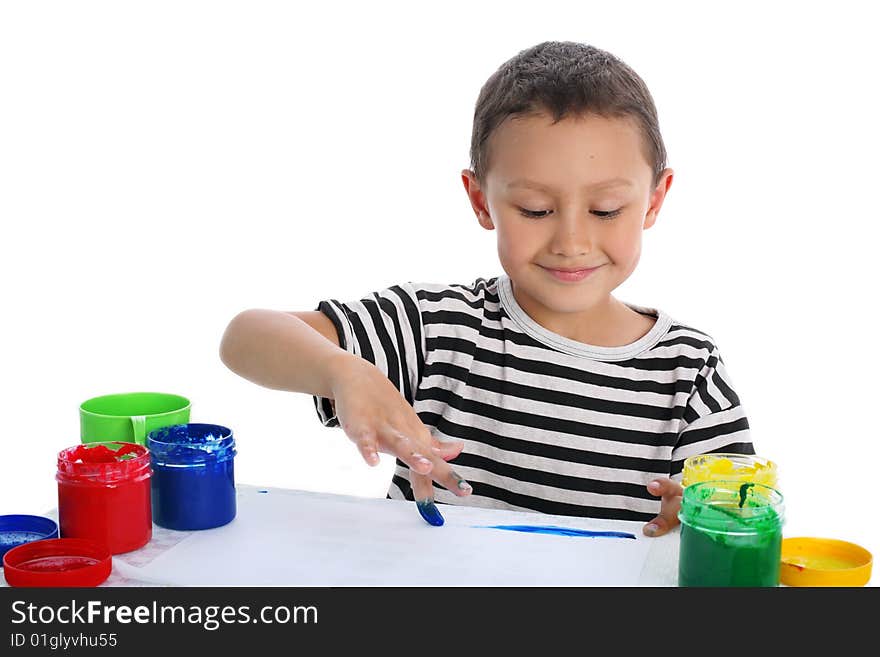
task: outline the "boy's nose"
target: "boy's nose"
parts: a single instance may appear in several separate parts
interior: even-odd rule
[[[594,247],[594,239],[588,219],[574,212],[566,212],[558,214],[558,219],[550,247],[554,253],[570,257],[590,253]]]

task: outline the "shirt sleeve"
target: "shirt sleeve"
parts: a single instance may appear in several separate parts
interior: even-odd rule
[[[377,367],[401,393],[408,403],[412,404],[424,369],[425,344],[423,327],[416,287],[411,283],[404,283],[371,293],[356,301],[340,302],[334,299],[321,301],[315,309],[324,313],[334,324],[341,348],[368,361]],[[339,427],[339,422],[331,399],[313,395],[317,414],[323,425],[329,427]]]
[[[679,435],[671,456],[670,477],[680,482],[684,461],[690,456],[713,452],[722,453],[756,454],[751,440],[749,423],[739,398],[735,392],[730,376],[717,348],[713,346],[711,353],[695,380],[693,389],[684,412],[685,425]]]

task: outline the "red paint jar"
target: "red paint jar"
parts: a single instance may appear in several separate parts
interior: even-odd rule
[[[77,445],[61,451],[58,455],[56,479],[58,483],[58,507],[60,534],[62,538],[82,538],[104,543],[112,554],[124,553],[140,548],[150,540],[152,533],[150,478],[151,474],[149,453],[146,447],[134,443],[114,442],[96,442]]]

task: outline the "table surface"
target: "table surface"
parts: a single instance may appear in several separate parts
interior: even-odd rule
[[[149,563],[194,533],[190,531],[175,531],[160,527],[154,524],[152,538],[146,545],[139,549],[125,554],[114,555],[111,575],[100,587],[165,586],[162,582],[146,581],[138,578],[138,568]],[[678,528],[663,536],[650,539],[651,545],[638,579],[638,586],[677,586],[677,574],[679,533]],[[317,496],[351,500],[364,499],[351,496],[343,496],[321,493],[237,484],[238,495],[251,494],[257,491],[267,491],[296,497],[309,496]],[[640,528],[642,523],[635,523],[620,521],[620,530],[632,532]],[[43,515],[57,520],[57,508]],[[8,586],[4,578],[0,578],[0,586]],[[533,514],[522,514],[529,517],[533,519]],[[417,510],[413,507],[413,513],[417,515]],[[512,512],[506,511],[507,517]]]

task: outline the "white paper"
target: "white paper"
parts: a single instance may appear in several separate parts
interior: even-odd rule
[[[114,556],[115,567],[124,575],[148,582],[181,586],[637,586],[652,541],[641,534],[642,523],[600,520],[449,505],[438,505],[446,521],[442,528],[427,525],[412,502],[274,489],[262,494],[256,489],[239,490],[237,519],[225,527],[195,532],[159,531],[153,540],[171,546],[153,554],[147,552]],[[500,524],[550,525],[598,531],[622,531],[634,534],[636,539],[547,535],[475,527]]]

